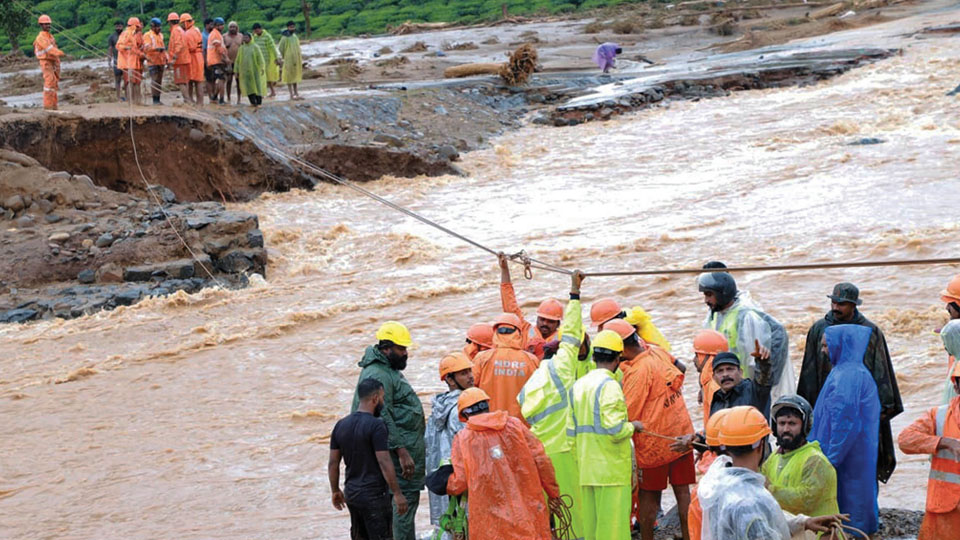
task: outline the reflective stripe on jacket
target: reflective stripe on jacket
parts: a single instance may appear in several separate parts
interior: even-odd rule
[[[576,382],[570,392],[570,412],[567,423],[567,435],[573,438],[579,470],[581,486],[630,486],[632,471],[632,450],[630,439],[634,432],[633,425],[628,421],[626,404],[623,391],[609,370],[597,368]]]
[[[517,399],[520,404],[522,416],[529,424],[531,430],[543,444],[548,454],[570,450],[571,443],[566,434],[566,425],[569,407],[569,392],[576,380],[593,368],[593,361],[579,361],[579,353],[582,336],[582,323],[581,302],[577,300],[570,300],[567,305],[561,326],[563,335],[558,351],[554,357],[541,363],[539,367],[523,386]]]

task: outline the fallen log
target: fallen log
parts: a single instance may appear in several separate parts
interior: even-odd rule
[[[503,63],[473,63],[454,66],[445,69],[443,74],[444,78],[460,78],[479,75],[498,75]]]

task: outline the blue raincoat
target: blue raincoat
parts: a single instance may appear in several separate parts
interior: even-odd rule
[[[819,442],[824,453],[836,469],[838,486],[837,493],[840,512],[850,514],[852,526],[872,535],[878,530],[878,488],[876,471],[879,440],[880,402],[876,383],[862,361],[868,346],[872,331],[866,326],[848,324],[829,327],[824,331],[832,367],[816,403],[811,439]]]

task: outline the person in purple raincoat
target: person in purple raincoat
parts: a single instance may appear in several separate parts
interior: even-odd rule
[[[615,59],[617,55],[622,53],[622,49],[615,43],[608,42],[600,45],[596,50],[593,56],[593,60],[604,73],[608,73],[610,69],[615,67]]]

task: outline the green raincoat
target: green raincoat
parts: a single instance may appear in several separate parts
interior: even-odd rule
[[[802,514],[815,517],[840,513],[837,498],[837,478],[836,471],[822,451],[818,441],[812,441],[792,451],[772,454],[764,463],[761,471],[770,483],[768,489],[784,510],[794,514]]]
[[[425,448],[425,418],[421,401],[401,372],[391,368],[388,359],[374,346],[368,346],[359,365],[362,369],[357,383],[367,378],[373,378],[383,383],[385,392],[385,402],[381,415],[388,428],[389,435],[388,444],[395,467],[400,488],[405,493],[421,491],[424,486],[426,453]],[[402,447],[408,451],[415,464],[415,473],[410,480],[404,479],[400,474],[401,469],[399,459],[395,450]],[[355,390],[351,412],[356,411],[360,402]]]
[[[294,84],[302,82],[302,59],[299,39],[296,34],[290,34],[282,37],[278,45],[278,49],[283,59],[283,63],[281,77],[281,82],[285,84]]]
[[[264,58],[258,47],[252,43],[241,44],[234,63],[234,70],[239,78],[239,84],[242,95],[247,96],[254,94],[262,97],[266,95],[267,89],[264,68]]]
[[[266,83],[274,83],[280,80],[280,71],[276,61],[280,56],[275,40],[269,32],[263,29],[262,35],[258,36],[254,33],[252,36],[252,41],[260,50],[265,62]]]

